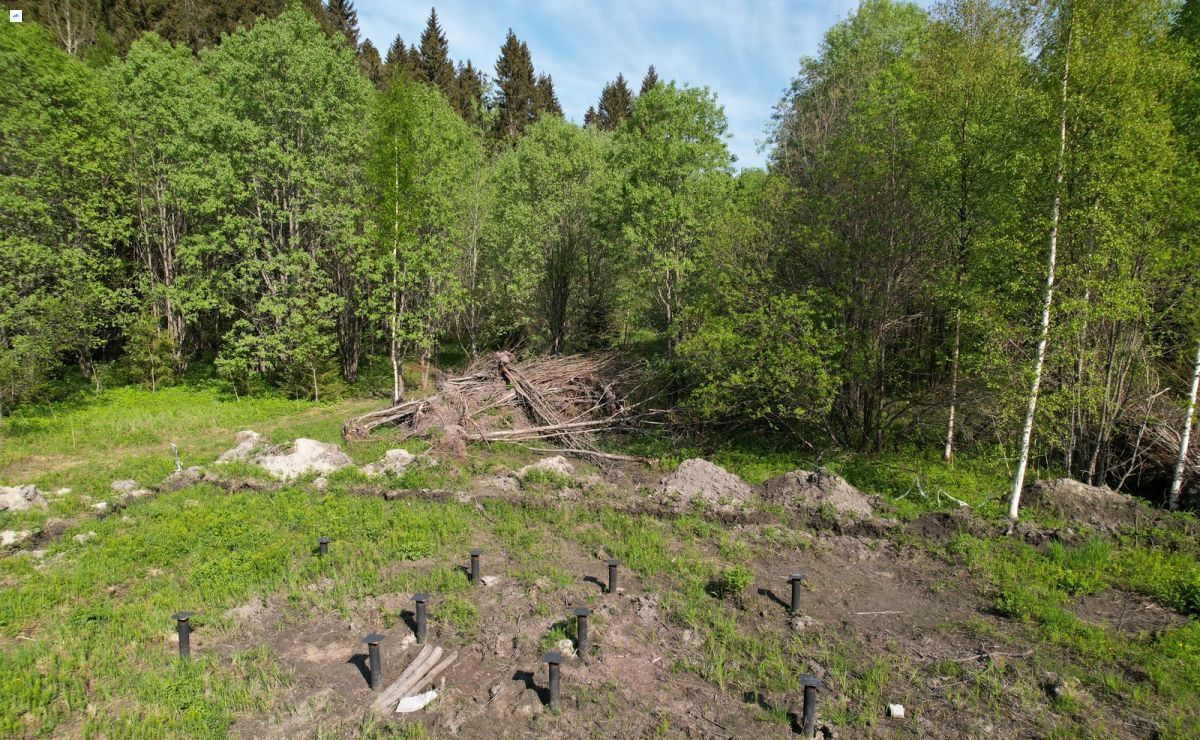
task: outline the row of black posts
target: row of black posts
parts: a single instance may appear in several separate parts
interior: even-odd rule
[[[803,690],[802,730],[804,737],[811,738],[815,736],[817,692],[821,685],[820,679],[811,674],[803,674],[800,679]],[[549,707],[554,712],[560,711],[561,683],[560,667],[564,657],[555,650],[542,655],[541,661],[548,664]],[[386,636],[373,632],[362,639],[367,645],[371,689],[376,691],[382,688],[382,662],[380,644]],[[190,660],[190,619],[194,613],[189,611],[181,611],[171,616],[176,622],[180,659]],[[427,606],[429,594],[417,593],[411,597],[415,603],[416,641],[419,645],[425,644],[427,633]],[[588,618],[591,612],[587,607],[581,606],[575,609],[578,655],[582,658],[589,654]],[[805,576],[801,572],[788,577],[791,588],[790,613],[799,615],[801,591]],[[470,554],[469,580],[473,587],[481,583],[481,548],[471,548]],[[619,559],[608,559],[607,594],[615,594],[618,586]],[[321,557],[328,555],[330,538],[321,536],[318,540],[318,551]]]

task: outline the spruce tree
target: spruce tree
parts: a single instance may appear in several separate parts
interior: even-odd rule
[[[328,20],[334,31],[342,33],[350,45],[357,49],[359,33],[357,13],[353,6],[352,0],[330,0],[326,6],[326,13]]]
[[[535,88],[533,112],[535,117],[539,117],[543,114],[550,114],[562,117],[563,111],[554,91],[552,77],[548,74],[538,76]]]
[[[650,65],[642,81],[639,95],[644,94],[655,86],[658,82],[659,78],[654,65]]]
[[[456,80],[454,66],[450,59],[447,40],[437,18],[436,9],[432,9],[420,39],[419,58],[421,76],[423,80],[438,87],[448,97],[453,97]]]
[[[495,122],[494,132],[498,138],[505,140],[511,145],[515,143],[528,124],[533,120],[535,112],[535,97],[538,91],[534,76],[533,66],[528,46],[517,38],[510,27],[496,64],[496,106],[498,113]]]
[[[378,88],[382,86],[385,76],[384,66],[378,51],[369,39],[363,42],[359,47],[358,60],[360,68],[365,76]]]
[[[602,91],[596,113],[595,123],[598,128],[610,131],[615,130],[620,123],[631,115],[633,107],[633,95],[623,75],[619,74],[616,80],[605,85]]]
[[[483,112],[486,83],[482,72],[474,67],[469,60],[465,64],[459,63],[450,99],[452,105],[456,111],[465,121],[474,126],[481,126],[483,122]]]
[[[597,123],[597,119],[598,115],[594,106],[589,106],[583,117],[583,125],[586,127],[595,126]]]

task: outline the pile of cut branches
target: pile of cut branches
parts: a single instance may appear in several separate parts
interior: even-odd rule
[[[488,358],[474,362],[462,376],[440,379],[435,394],[349,419],[342,427],[346,440],[365,439],[377,428],[386,426],[399,429],[403,436],[427,433],[435,429],[473,441],[526,443],[544,441],[562,446],[558,451],[605,459],[636,459],[599,451],[596,439],[597,433],[627,431],[635,421],[643,421],[645,416],[629,398],[643,386],[643,366],[613,352],[537,358],[519,363],[510,352],[499,352]]]

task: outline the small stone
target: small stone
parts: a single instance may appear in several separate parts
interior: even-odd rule
[[[804,631],[816,625],[816,620],[809,616],[805,615],[795,616],[791,621],[791,628],[795,631]]]
[[[481,581],[484,586],[493,586],[499,583],[500,577],[495,575],[486,575],[481,577]]]
[[[554,649],[564,657],[573,657],[576,653],[573,641],[568,638],[564,638],[557,641]]]
[[[489,701],[494,700],[501,692],[503,688],[501,684],[495,684],[490,688],[488,693]]]
[[[903,705],[894,703],[887,704],[887,715],[892,718],[901,719],[905,718],[905,709]]]
[[[698,638],[696,637],[694,632],[690,629],[685,629],[682,634],[682,641],[686,644],[691,644],[699,642]]]
[[[162,492],[174,492],[202,482],[204,473],[203,468],[196,466],[176,471],[172,473],[159,484],[158,490]]]
[[[68,487],[62,487],[53,491],[53,495],[57,496],[61,496],[69,494],[72,492],[72,489]]]
[[[129,479],[113,481],[110,487],[113,491],[120,493],[129,493],[135,490],[139,487],[136,480]]]
[[[101,501],[93,504],[92,508],[98,512],[106,512],[109,508],[109,503],[105,501]]]
[[[313,487],[318,491],[323,491],[327,490],[328,486],[328,479],[324,476],[319,476],[313,480]]]
[[[82,544],[91,539],[97,536],[95,531],[89,531],[88,532],[76,534],[73,538],[76,543]]]

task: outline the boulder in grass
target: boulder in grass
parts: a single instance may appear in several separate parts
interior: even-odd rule
[[[0,532],[0,547],[10,547],[30,537],[32,532],[26,530],[5,530]]]
[[[298,438],[287,452],[276,454],[264,454],[254,458],[253,462],[263,468],[275,478],[281,480],[291,480],[309,473],[328,474],[352,464],[352,460],[338,445],[305,438]]]
[[[34,508],[47,509],[48,503],[34,484],[10,487],[0,487],[0,510],[19,511]]]

